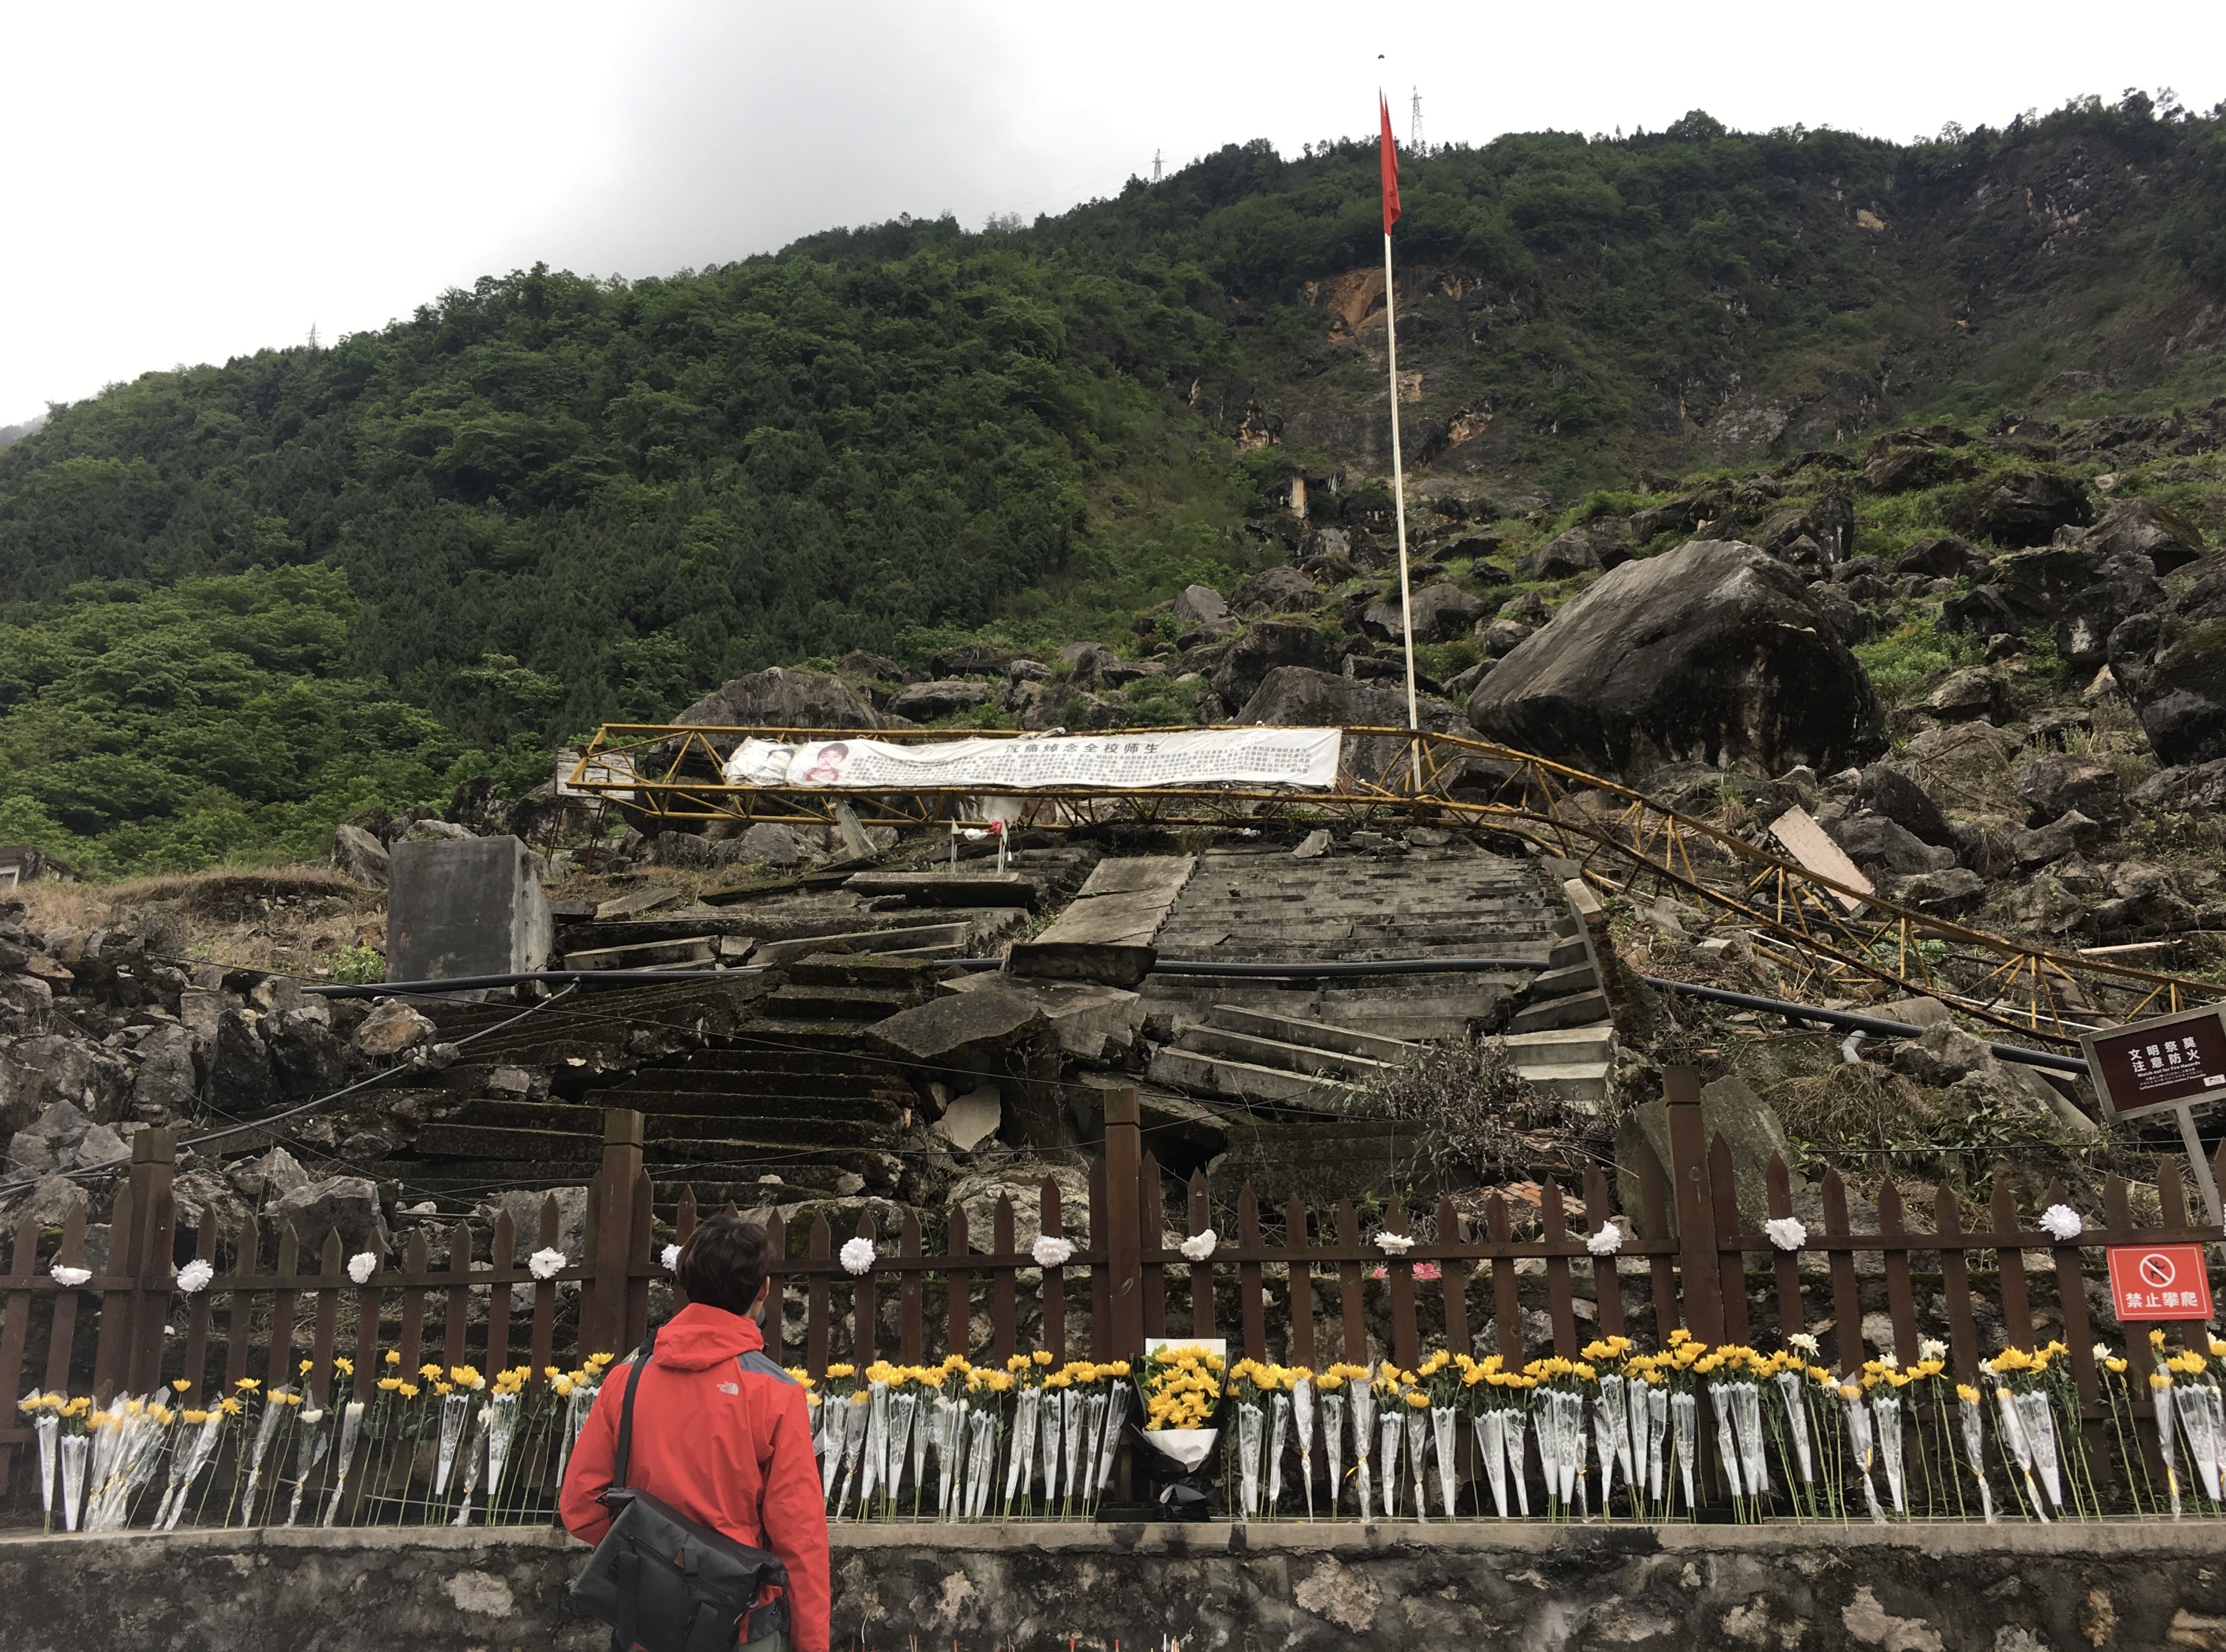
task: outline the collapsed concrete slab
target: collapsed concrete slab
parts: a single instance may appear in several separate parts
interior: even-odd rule
[[[1072,903],[1052,925],[1034,939],[1013,944],[1008,961],[1014,975],[1096,982],[1127,988],[1142,981],[1156,961],[1154,940],[1196,866],[1195,856],[1149,856],[1104,861],[1095,868]]]

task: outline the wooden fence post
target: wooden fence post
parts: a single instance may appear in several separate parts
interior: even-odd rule
[[[1106,1096],[1106,1179],[1110,1192],[1105,1238],[1111,1354],[1117,1358],[1139,1359],[1143,1350],[1143,1299],[1141,1261],[1144,1190],[1141,1185],[1142,1151],[1139,1101],[1135,1089],[1110,1090]],[[1160,1237],[1155,1210],[1152,1240],[1156,1249]]]
[[[591,1289],[582,1294],[579,1355],[624,1352],[628,1301],[628,1278],[636,1222],[633,1204],[643,1166],[646,1121],[643,1114],[628,1109],[607,1109],[602,1164],[591,1189],[589,1209],[594,1270]]]
[[[134,1134],[129,1181],[131,1195],[131,1232],[116,1236],[120,1242],[111,1253],[111,1271],[126,1274],[133,1281],[128,1294],[119,1293],[104,1300],[104,1312],[111,1300],[123,1307],[125,1318],[120,1377],[125,1393],[148,1394],[160,1382],[165,1329],[172,1289],[171,1253],[174,1241],[175,1137],[172,1130],[149,1128]]]
[[[1697,1070],[1689,1066],[1667,1066],[1663,1071],[1668,1107],[1671,1187],[1679,1236],[1681,1285],[1688,1326],[1697,1338],[1712,1346],[1725,1341],[1724,1313],[1718,1276],[1719,1245]]]

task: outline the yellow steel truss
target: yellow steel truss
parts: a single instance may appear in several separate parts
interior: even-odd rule
[[[1394,821],[1504,831],[1571,861],[1601,892],[1638,899],[1670,893],[1697,905],[1710,926],[1741,929],[1797,993],[1860,1001],[1912,992],[1942,998],[1984,1022],[2068,1045],[2083,1026],[2124,1021],[2226,996],[2226,987],[2115,962],[2031,945],[1898,905],[1788,861],[1727,829],[1680,812],[1624,785],[1516,749],[1454,734],[1350,727],[1336,789],[1326,792],[1246,785],[1130,789],[1056,785],[1021,793],[1031,823],[1068,829],[1121,823],[1168,827],[1237,827],[1280,821],[1346,823]],[[862,736],[900,744],[949,741],[954,731],[728,728],[676,725],[606,724],[565,779],[569,791],[607,798],[652,829],[724,823],[833,824],[837,804],[848,804],[862,824],[919,829],[979,819],[981,791],[940,787],[900,791],[729,785],[721,776],[724,756],[742,738],[798,741]],[[1027,738],[1023,733],[969,730],[957,738]],[[1420,791],[1410,753],[1420,745]],[[1174,731],[1117,730],[1123,736]]]

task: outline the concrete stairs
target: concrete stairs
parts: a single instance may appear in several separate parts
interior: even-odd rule
[[[1217,848],[1205,853],[1155,942],[1161,957],[1264,963],[1455,956],[1546,956],[1555,912],[1532,864],[1456,846],[1356,853],[1339,848],[1312,860],[1297,859],[1287,846]],[[1239,1007],[1408,1042],[1462,1037],[1473,1023],[1491,1022],[1530,979],[1523,971],[1294,982],[1154,975],[1142,988],[1152,1035],[1171,1042],[1185,1027],[1204,1022],[1213,1006]]]
[[[1212,1007],[1205,1021],[1192,1026],[1152,1055],[1147,1075],[1153,1082],[1201,1096],[1247,1105],[1317,1112],[1336,1112],[1357,1087],[1410,1059],[1418,1046],[1355,1029],[1333,1026],[1298,1017],[1231,1005]]]
[[[467,1198],[489,1186],[577,1184],[594,1173],[601,1160],[605,1109],[627,1107],[646,1115],[645,1162],[666,1214],[691,1185],[702,1207],[833,1197],[849,1186],[889,1187],[901,1166],[886,1148],[916,1101],[907,1074],[871,1050],[867,1027],[928,995],[931,974],[920,965],[878,955],[804,957],[779,977],[758,977],[748,1007],[703,1046],[634,1064],[622,1076],[601,1068],[598,1081],[571,1096],[468,1095],[417,1128],[412,1160],[390,1160],[378,1168],[418,1190]],[[607,1019],[609,1006],[631,994],[607,993],[590,1001]],[[664,995],[687,990],[678,984],[651,989]]]

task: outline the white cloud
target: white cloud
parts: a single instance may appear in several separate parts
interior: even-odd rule
[[[1083,9],[971,3],[803,8],[701,0],[611,9],[569,0],[457,5],[402,0],[377,6],[22,8],[11,20],[0,139],[10,159],[10,245],[0,281],[0,424],[143,371],[382,324],[452,285],[540,260],[596,273],[654,274],[766,251],[818,228],[951,210],[971,227],[995,212],[1056,212],[1148,170],[1156,149],[1175,167],[1223,144],[1265,136],[1281,149],[1369,129],[1380,81],[1404,136],[1409,89],[1420,86],[1431,140],[1482,142],[1504,130],[1657,129],[1697,105],[1736,128],[1833,124],[1895,138],[2057,106],[2070,96],[2172,83],[2191,107],[2226,94],[2226,12],[2173,0],[2098,24],[2092,10],[2058,3],[1959,10],[1899,1],[1852,13],[1740,3],[1501,10],[1460,3],[1369,10],[1305,1],[1275,8],[1146,3]]]

